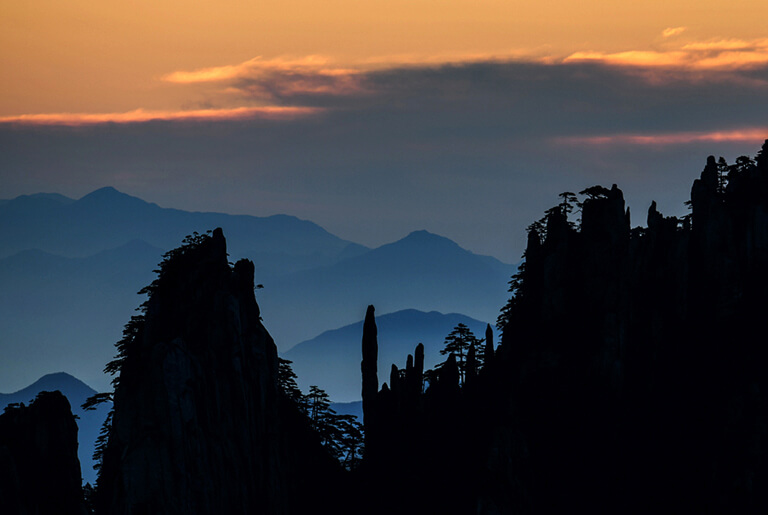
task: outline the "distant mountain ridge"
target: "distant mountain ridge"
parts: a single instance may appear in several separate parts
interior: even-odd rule
[[[114,354],[113,344],[120,339],[123,327],[143,299],[135,293],[153,280],[153,272],[164,251],[141,241],[131,241],[120,247],[82,258],[66,258],[38,250],[27,250],[0,260],[0,337],[5,343],[0,361],[0,377],[10,377],[24,367],[28,377],[39,377],[52,369],[65,368],[98,388],[107,388],[108,380],[102,373],[103,366]]]
[[[0,257],[11,255],[22,250],[35,248],[68,257],[82,257],[119,246],[130,240],[139,239],[166,250],[176,247],[184,236],[194,231],[200,232],[222,226],[232,241],[229,249],[234,258],[244,254],[255,255],[264,252],[266,257],[279,252],[290,263],[300,267],[300,256],[312,255],[315,260],[324,256],[329,262],[343,252],[348,254],[354,249],[365,251],[365,247],[336,237],[314,223],[287,215],[275,215],[267,217],[186,211],[161,207],[121,192],[111,187],[106,187],[94,191],[77,200],[54,194],[27,195],[18,197],[0,205],[0,236],[4,244],[0,247]],[[283,272],[286,265],[279,260],[262,259],[261,265],[269,274]],[[269,268],[272,264],[277,268],[274,272]]]
[[[446,238],[419,230],[398,241],[371,250],[336,237],[315,224],[285,215],[262,218],[211,213],[193,213],[159,207],[111,188],[103,188],[76,200],[52,193],[22,196],[0,204],[0,309],[0,341],[5,342],[0,362],[0,388],[14,389],[55,368],[67,369],[99,389],[108,389],[108,380],[100,371],[114,354],[113,343],[120,339],[122,329],[144,298],[135,293],[151,282],[164,252],[179,245],[184,235],[223,226],[231,262],[243,256],[255,261],[255,283],[265,286],[256,293],[265,325],[283,352],[297,343],[360,319],[366,306],[373,303],[384,313],[408,309],[462,313],[481,320],[493,321],[507,298],[507,283],[515,268],[490,257],[473,254]]]
[[[296,313],[311,313],[314,317],[338,321],[337,327],[361,320],[367,305],[374,304],[380,312],[389,313],[406,309],[447,313],[462,313],[475,319],[493,321],[508,298],[507,283],[517,268],[487,256],[479,256],[464,249],[449,239],[423,231],[416,231],[397,241],[374,249],[364,254],[327,267],[323,267],[278,278],[258,294],[265,322],[270,329],[276,326],[285,330],[272,332],[279,340],[283,335],[289,341],[299,341],[310,338],[325,328],[293,323]],[[292,306],[290,311],[283,307]]]

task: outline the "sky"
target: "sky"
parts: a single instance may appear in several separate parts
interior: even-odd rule
[[[0,4],[0,199],[38,192],[56,192],[77,198],[106,185],[166,207],[264,216],[283,212],[314,221],[340,237],[375,247],[422,228],[446,236],[474,252],[517,263],[523,250],[526,226],[557,202],[557,193],[616,183],[624,190],[634,225],[644,225],[647,206],[655,199],[664,214],[683,215],[691,185],[710,154],[732,160],[742,154],[754,155],[768,136],[768,27],[768,4],[761,0],[653,0],[622,2],[604,0],[519,2],[514,0],[349,0],[305,1],[181,0],[87,1],[27,0]]]

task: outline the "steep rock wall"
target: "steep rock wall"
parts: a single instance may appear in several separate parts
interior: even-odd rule
[[[80,465],[77,455],[77,426],[68,399],[58,391],[52,392],[41,392],[29,406],[18,405],[7,408],[0,418],[0,512],[12,515],[82,515],[86,513],[81,482]]]
[[[301,513],[307,504],[323,506],[324,492],[339,470],[291,404],[278,389],[276,347],[261,322],[254,294],[254,265],[245,259],[230,267],[227,261],[226,244],[220,228],[209,237],[202,237],[172,253],[161,266],[158,279],[150,287],[143,321],[136,325],[134,336],[125,344],[114,396],[114,414],[98,483],[97,512],[107,514],[280,514]]]

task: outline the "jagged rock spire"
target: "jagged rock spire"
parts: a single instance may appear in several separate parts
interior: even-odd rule
[[[368,449],[371,430],[374,425],[375,414],[375,399],[378,392],[377,362],[378,356],[377,329],[374,316],[375,310],[374,305],[368,305],[363,328],[362,347],[362,360],[361,364],[362,380],[362,395],[364,418],[366,446]]]
[[[485,335],[485,345],[484,354],[485,366],[489,366],[493,362],[494,356],[493,333],[491,326],[487,324]]]
[[[126,345],[119,368],[119,380],[114,395],[114,410],[96,492],[96,513],[114,515],[161,513],[168,515],[207,515],[217,513],[306,513],[306,504],[325,505],[323,487],[314,485],[333,481],[338,465],[323,449],[293,405],[285,405],[279,393],[277,347],[261,322],[253,290],[254,264],[244,259],[232,266],[228,265],[224,235],[219,228],[211,234],[188,238],[184,245],[166,254],[157,279],[147,290],[150,295],[135,335]]]

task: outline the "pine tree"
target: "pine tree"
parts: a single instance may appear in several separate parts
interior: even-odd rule
[[[482,361],[481,355],[482,351],[480,344],[484,341],[477,339],[470,329],[464,323],[459,323],[445,339],[444,344],[444,348],[439,352],[443,355],[449,355],[454,354],[459,372],[459,378],[461,385],[465,381],[467,369],[467,356],[470,348],[474,348],[475,360]]]
[[[305,401],[311,426],[319,435],[322,443],[331,455],[335,457],[348,470],[354,469],[362,458],[364,434],[362,426],[354,415],[339,415],[330,406],[331,402],[327,393],[319,387],[312,385]]]
[[[299,388],[296,381],[297,377],[291,367],[292,361],[278,357],[278,384],[283,392],[290,400],[294,402],[297,407],[306,413],[307,411],[307,400]]]

